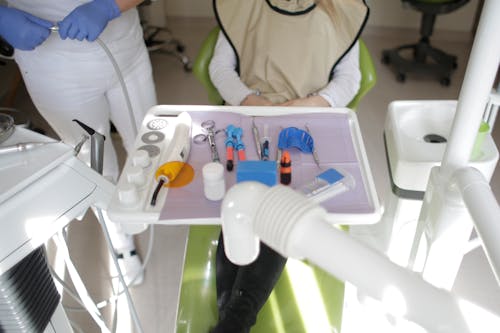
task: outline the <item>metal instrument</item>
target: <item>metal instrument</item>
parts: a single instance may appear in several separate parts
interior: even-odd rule
[[[215,122],[212,120],[207,120],[201,123],[201,127],[208,133],[206,134],[199,134],[193,137],[193,142],[197,144],[201,144],[205,142],[208,142],[211,152],[211,158],[213,162],[220,162],[220,160],[215,140],[215,135],[224,130],[215,130]]]
[[[317,166],[321,169],[320,163],[317,151],[314,145],[313,148],[312,152],[313,158]],[[307,133],[312,136],[312,134],[307,124],[304,125]]]
[[[261,159],[262,157],[262,149],[260,139],[259,131],[255,124],[254,119],[254,117],[252,117],[252,130],[254,138],[258,158]]]

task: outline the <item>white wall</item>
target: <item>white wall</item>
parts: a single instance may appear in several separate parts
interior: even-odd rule
[[[164,0],[166,4],[166,10],[169,16],[180,16],[203,17],[213,17],[213,13],[212,6],[213,0]]]
[[[385,27],[412,28],[420,27],[420,14],[416,11],[410,8],[403,8],[401,0],[365,0],[370,7],[371,13],[368,25]],[[479,0],[471,0],[469,3],[460,9],[450,14],[440,15],[436,22],[435,30],[471,31],[473,26],[476,10]],[[164,0],[165,5],[167,16],[213,17],[212,4],[212,0]]]
[[[164,1],[153,1],[150,5],[146,6],[139,6],[139,10],[141,14],[141,18],[147,21],[149,25],[159,27],[166,27],[166,14],[165,5]]]

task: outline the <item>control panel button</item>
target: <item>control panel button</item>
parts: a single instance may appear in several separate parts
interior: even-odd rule
[[[118,196],[120,203],[124,204],[125,205],[134,205],[139,202],[139,197],[136,186],[132,184],[124,184],[118,188]]]
[[[148,168],[151,164],[151,160],[147,151],[143,150],[138,150],[132,154],[132,163],[135,167],[136,166],[143,168]]]
[[[126,170],[127,178],[128,182],[134,184],[138,186],[142,186],[146,183],[146,179],[144,171],[142,167],[136,166],[132,166]]]

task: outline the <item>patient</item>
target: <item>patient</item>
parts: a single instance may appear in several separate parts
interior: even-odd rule
[[[227,104],[251,106],[306,106],[339,107],[346,106],[358,92],[361,78],[359,67],[359,46],[357,40],[368,17],[368,9],[363,0],[214,0],[214,10],[221,29],[209,68],[211,80]],[[285,265],[286,259],[261,242],[259,258],[248,266],[238,266],[230,262],[225,255],[222,234],[219,238],[216,261],[216,273],[217,303],[219,311],[219,320],[212,333],[233,333],[248,332],[255,323],[257,315],[269,296]]]

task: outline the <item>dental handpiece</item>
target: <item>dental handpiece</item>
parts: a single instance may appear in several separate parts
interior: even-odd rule
[[[91,157],[90,155],[91,168],[101,174],[102,174],[103,170],[104,146],[105,136],[98,132],[93,129],[87,125],[76,119],[72,119],[77,123],[90,135],[91,141]]]
[[[252,130],[254,138],[255,145],[256,147],[257,155],[259,159],[262,159],[262,149],[260,139],[259,131],[254,122],[254,118],[252,118]]]
[[[20,143],[8,146],[2,147],[0,147],[0,154],[5,154],[19,152],[35,149],[36,148],[42,146],[46,144],[55,143],[53,142],[22,142],[24,143]]]

